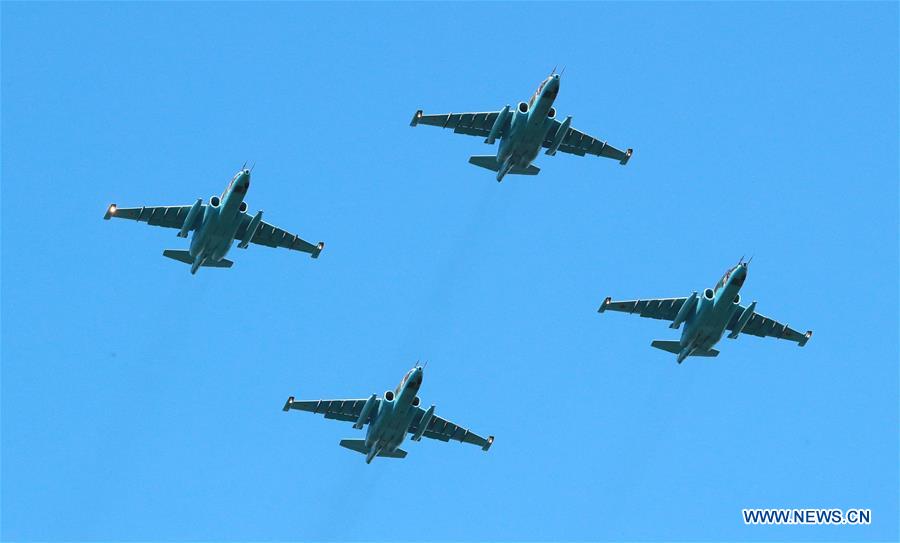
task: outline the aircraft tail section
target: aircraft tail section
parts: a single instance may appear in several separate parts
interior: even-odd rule
[[[342,439],[339,444],[341,446],[368,456],[370,451],[367,448],[363,439]],[[378,457],[399,458],[404,458],[407,456],[407,452],[401,449],[397,449],[391,452],[382,451],[377,454]]]
[[[509,173],[511,174],[528,175],[536,175],[540,172],[540,168],[534,165],[530,165],[525,168],[512,168]]]
[[[189,251],[175,250],[170,250],[168,249],[163,251],[163,256],[182,262],[188,264],[193,264],[194,260],[190,255]]]
[[[710,349],[706,350],[702,349],[697,349],[692,352],[690,356],[707,357],[715,357],[719,355],[719,351],[715,349]]]
[[[501,165],[493,155],[477,155],[469,157],[469,162],[474,165],[496,172],[501,172]],[[524,168],[514,167],[507,172],[505,170],[500,177],[500,178],[507,173],[522,175],[537,175],[541,169],[534,165],[530,165]]]
[[[681,349],[680,342],[678,341],[659,340],[655,340],[651,342],[651,346],[671,353],[676,354],[680,353]]]
[[[163,251],[163,256],[191,265],[194,265],[194,258],[190,255],[189,251],[168,249]],[[222,259],[218,261],[204,260],[201,265],[204,267],[229,268],[233,265],[232,261],[226,259]]]
[[[679,341],[659,340],[655,340],[651,342],[651,346],[674,354],[679,355],[679,362],[685,358],[681,355],[682,351],[682,348]],[[699,348],[691,351],[687,356],[708,357],[718,357],[719,351],[715,349],[699,349]]]
[[[497,161],[496,157],[492,155],[478,155],[469,157],[469,163],[484,168],[488,169],[495,172],[499,171],[500,165]]]
[[[365,440],[359,439],[344,439],[339,442],[340,446],[344,447],[362,454],[367,454],[368,450],[365,444]]]
[[[379,457],[398,458],[404,458],[407,456],[407,452],[401,449],[395,449],[394,451],[390,452],[383,451],[378,454]]]

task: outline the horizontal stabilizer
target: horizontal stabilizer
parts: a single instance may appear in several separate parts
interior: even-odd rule
[[[188,264],[192,264],[194,259],[193,258],[188,251],[178,250],[170,250],[168,249],[163,251],[163,256],[182,262]]]
[[[193,264],[194,260],[189,251],[168,249],[163,251],[163,256],[188,264]],[[218,261],[207,260],[201,265],[204,267],[227,268],[232,267],[233,263],[232,261],[226,259],[222,259]]]
[[[368,450],[365,444],[365,440],[357,439],[344,439],[339,442],[340,446],[344,447],[362,454],[367,454]]]
[[[342,439],[339,444],[341,446],[365,455],[369,452],[365,444],[365,440],[359,439]],[[407,456],[407,452],[401,449],[396,449],[395,451],[391,452],[384,451],[378,454],[379,457],[398,458],[404,458]]]
[[[681,347],[680,342],[676,341],[658,340],[651,341],[651,346],[677,355],[681,352]],[[694,349],[690,354],[690,356],[704,357],[718,357],[719,351],[715,349],[703,350],[705,349]]]
[[[681,350],[680,341],[657,340],[651,341],[651,346],[674,354],[678,354]]]
[[[492,155],[477,155],[469,157],[469,162],[474,165],[496,172],[500,171],[500,165],[497,161],[496,157]],[[537,175],[540,171],[539,167],[532,165],[530,165],[525,168],[514,167],[507,173],[522,175]]]
[[[719,352],[718,350],[714,349],[705,350],[701,349],[695,349],[690,356],[707,357],[714,357],[718,356]]]
[[[204,267],[225,268],[229,268],[233,266],[233,262],[226,259],[222,259],[218,261],[213,261],[207,260],[201,265]]]
[[[382,452],[378,454],[379,457],[398,458],[404,458],[407,456],[407,452],[401,449],[396,449],[391,452]]]
[[[510,170],[509,174],[528,175],[536,175],[540,172],[540,168],[534,165],[530,165],[525,168],[519,168],[515,167]]]
[[[469,157],[469,163],[484,168],[488,169],[495,172],[499,171],[500,166],[497,161],[495,156],[491,155],[478,155]]]

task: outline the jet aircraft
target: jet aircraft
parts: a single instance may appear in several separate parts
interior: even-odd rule
[[[310,253],[312,258],[317,258],[324,247],[324,243],[312,244],[292,234],[263,221],[262,209],[251,217],[247,213],[248,206],[244,199],[250,185],[251,171],[244,166],[232,179],[221,196],[212,196],[206,205],[199,198],[191,205],[130,208],[120,208],[111,203],[103,219],[108,220],[113,217],[146,222],[151,225],[179,229],[178,237],[185,238],[193,231],[189,251],[168,249],[163,252],[164,256],[189,264],[194,275],[201,266],[209,267],[230,268],[234,263],[224,258],[235,240],[239,240],[238,248],[246,249],[251,242],[272,247],[281,247]]]
[[[655,340],[650,343],[653,347],[676,354],[679,365],[687,356],[716,357],[720,352],[713,348],[727,329],[731,331],[728,337],[735,340],[742,333],[765,337],[774,337],[797,342],[800,347],[804,346],[812,335],[812,330],[802,334],[789,327],[755,312],[756,300],[748,306],[741,305],[740,291],[747,277],[749,261],[744,263],[742,258],[737,265],[727,271],[713,288],[706,288],[700,297],[696,291],[686,298],[653,299],[626,301],[614,301],[607,297],[599,309],[600,313],[610,310],[638,314],[643,317],[672,321],[669,328],[676,329],[685,324],[679,341]]]
[[[540,169],[532,164],[542,147],[547,148],[546,154],[552,156],[561,151],[581,156],[588,154],[615,159],[625,166],[634,151],[630,148],[624,152],[571,127],[572,117],[568,116],[564,121],[558,120],[553,105],[560,88],[560,75],[554,71],[539,86],[528,102],[520,102],[513,111],[508,104],[501,111],[470,113],[457,113],[424,115],[422,110],[418,110],[412,118],[411,125],[425,124],[447,128],[452,128],[454,132],[486,138],[484,142],[492,146],[499,137],[500,144],[496,155],[473,156],[468,160],[472,164],[497,172],[496,178],[499,183],[506,174],[538,175]]]
[[[404,458],[408,453],[399,448],[408,433],[412,434],[412,441],[420,441],[422,436],[443,441],[454,440],[479,446],[485,451],[489,450],[494,440],[492,435],[486,439],[436,415],[434,404],[426,410],[419,407],[420,401],[417,395],[423,379],[423,367],[417,365],[406,374],[394,391],[387,390],[380,399],[375,393],[368,398],[344,400],[325,400],[295,401],[293,396],[289,397],[283,408],[285,412],[293,409],[323,414],[327,418],[354,422],[353,428],[362,429],[367,423],[366,439],[344,439],[339,442],[341,446],[365,455],[367,464],[375,457]]]

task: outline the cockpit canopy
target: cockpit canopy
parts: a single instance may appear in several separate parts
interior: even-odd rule
[[[724,287],[735,270],[737,266],[730,268],[726,271],[722,277],[716,285],[713,291],[717,292]]]
[[[528,103],[529,107],[529,110],[531,110],[534,103],[540,95],[543,89],[547,83],[551,78],[549,77],[542,81],[537,89],[531,98]]]
[[[400,382],[397,387],[395,393],[396,396],[399,396],[405,384],[409,379],[415,371],[415,368],[413,368],[407,372],[407,373]]]

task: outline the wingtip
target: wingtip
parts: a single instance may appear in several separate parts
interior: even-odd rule
[[[598,308],[598,312],[601,313],[605,312],[606,309],[611,302],[611,297],[609,296],[604,299],[604,300],[600,307]]]
[[[115,214],[117,209],[117,204],[113,203],[108,206],[108,207],[104,216],[104,220],[108,220],[112,217],[111,216]]]
[[[799,347],[802,347],[806,345],[806,344],[812,336],[813,333],[812,330],[808,330],[804,336],[798,344]]]
[[[318,258],[325,246],[324,242],[319,241],[316,247],[315,251],[311,254],[311,258]]]
[[[492,435],[488,437],[486,444],[482,447],[483,451],[487,452],[491,447],[494,441],[494,436]]]
[[[285,403],[283,407],[283,411],[288,412],[290,409],[294,401],[294,396],[290,396]]]
[[[632,148],[628,148],[625,153],[625,156],[620,162],[621,165],[626,165],[630,159],[633,153],[633,149]]]
[[[417,126],[419,120],[422,116],[423,114],[423,110],[419,109],[420,110],[417,110],[412,119],[409,126],[413,127]]]

